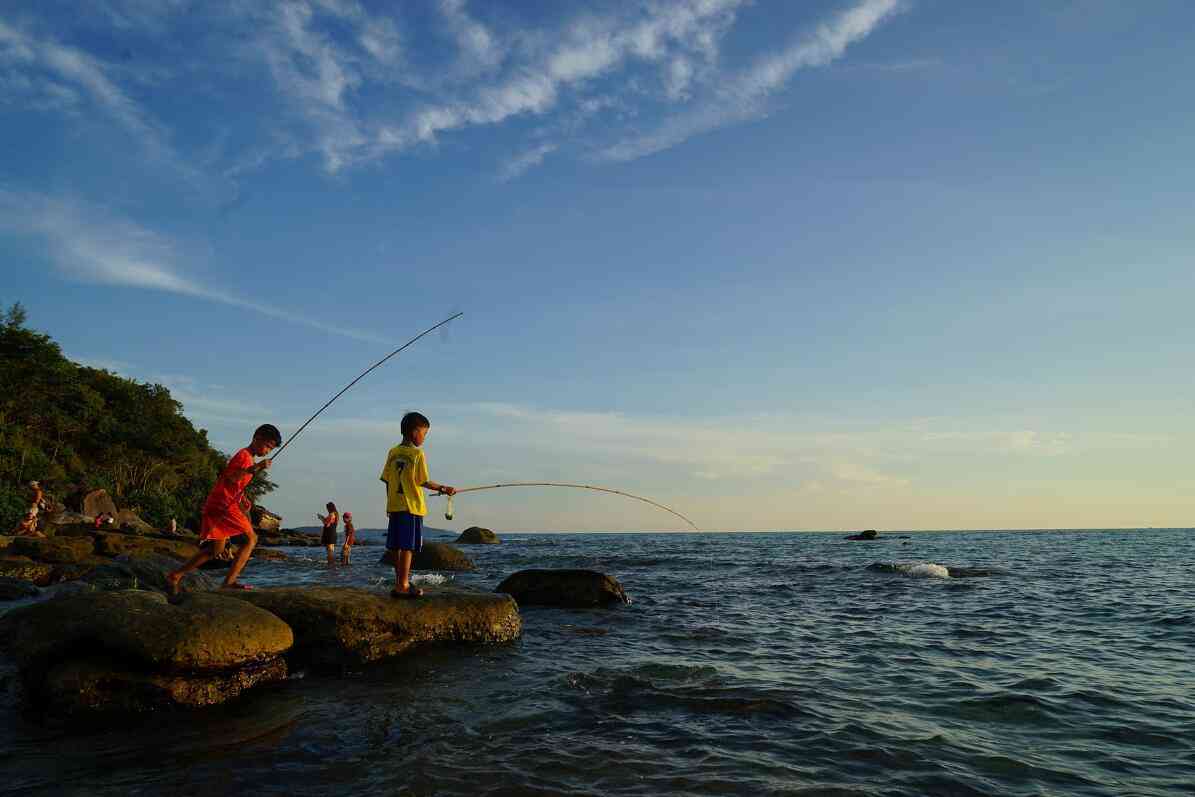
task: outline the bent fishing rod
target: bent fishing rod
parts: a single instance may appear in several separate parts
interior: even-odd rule
[[[330,399],[309,418],[291,435],[280,446],[268,460],[272,463],[294,439],[324,411],[339,398],[367,375],[427,335],[439,328],[462,316],[464,312],[459,312],[428,328],[408,341],[368,368],[349,383]],[[249,485],[244,486],[238,495],[237,500],[244,494]]]
[[[522,487],[552,487],[582,489],[597,491],[618,495],[640,501],[663,510],[679,518],[689,525],[695,531],[700,531],[697,525],[686,516],[664,505],[647,498],[611,488],[591,485],[551,482],[514,482],[455,489],[454,495],[465,493],[501,488]],[[451,520],[453,516],[453,496],[448,494],[445,512],[445,518]],[[440,496],[446,493],[435,493]]]

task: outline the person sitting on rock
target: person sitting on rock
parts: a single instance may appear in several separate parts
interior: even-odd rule
[[[316,517],[321,521],[323,526],[322,530],[321,543],[325,548],[327,556],[327,562],[330,566],[335,564],[334,550],[337,539],[337,530],[339,522],[339,514],[334,502],[328,502],[325,507],[329,514],[325,516],[317,514]]]
[[[456,492],[455,488],[430,481],[425,455],[421,447],[430,429],[430,421],[421,413],[409,412],[401,420],[402,442],[390,450],[380,476],[387,486],[387,509],[389,520],[386,546],[388,555],[392,556],[395,569],[395,586],[390,595],[397,598],[416,598],[423,594],[422,590],[410,583],[410,571],[414,552],[422,549],[422,522],[427,510],[423,488],[453,496]]]
[[[256,429],[250,444],[233,455],[220,475],[208,496],[203,508],[198,552],[178,569],[167,573],[166,578],[172,594],[177,594],[182,577],[222,554],[229,539],[243,535],[247,540],[239,549],[222,586],[229,589],[250,589],[248,585],[238,583],[237,579],[256,545],[257,538],[246,512],[250,505],[244,494],[255,474],[269,468],[272,460],[264,459],[254,465],[254,458],[264,456],[281,444],[281,434],[273,424],[264,424]]]
[[[345,533],[345,539],[341,551],[341,560],[343,564],[347,565],[351,563],[351,549],[355,542],[355,527],[353,523],[351,511],[344,513]]]

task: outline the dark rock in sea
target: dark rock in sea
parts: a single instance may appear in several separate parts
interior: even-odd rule
[[[501,541],[492,530],[474,526],[465,529],[455,541],[456,544],[499,544]]]
[[[322,547],[321,535],[304,532],[300,530],[283,528],[276,531],[265,531],[259,538],[259,545],[268,546],[316,547]]]
[[[94,517],[104,513],[109,514],[114,517],[118,514],[118,509],[106,490],[101,489],[87,493],[84,497],[82,503],[82,514],[87,516]]]
[[[138,590],[84,594],[19,608],[0,617],[0,633],[5,655],[17,663],[28,697],[62,712],[105,710],[135,711],[169,707],[188,707],[221,703],[255,684],[284,678],[287,670],[283,657],[295,640],[288,625],[274,615],[245,602],[218,593],[189,593],[172,605],[163,594]]]
[[[985,568],[951,567],[947,566],[947,570],[952,578],[962,578],[987,577],[1004,574],[1003,572],[995,569]]]
[[[512,595],[520,605],[539,605],[583,608],[605,606],[614,603],[628,603],[629,599],[620,583],[612,577],[595,571],[579,569],[530,569],[517,572],[505,579],[494,591]]]
[[[521,621],[516,603],[508,596],[444,588],[428,590],[427,594],[417,599],[393,598],[384,593],[346,587],[282,587],[234,593],[236,597],[275,614],[290,625],[295,635],[295,656],[318,667],[337,669],[400,655],[417,644],[432,642],[497,643],[512,641],[521,634]]]
[[[877,531],[873,529],[869,529],[856,534],[845,537],[846,540],[865,541],[874,541],[884,539],[879,537]]]
[[[421,551],[415,553],[412,562],[412,570],[433,571],[451,571],[455,572],[476,570],[476,566],[463,552],[446,543],[432,542],[425,542]],[[393,553],[387,550],[379,560],[379,564],[393,565]]]
[[[35,562],[26,557],[18,557],[6,556],[0,559],[0,576],[8,577],[23,580],[39,586],[45,586],[51,584],[55,567],[51,564]]]
[[[5,576],[0,576],[0,601],[8,601],[37,596],[40,592],[39,588],[27,580]]]

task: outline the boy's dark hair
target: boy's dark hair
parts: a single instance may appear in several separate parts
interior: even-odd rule
[[[263,424],[256,429],[254,433],[254,437],[263,437],[273,442],[275,446],[281,445],[282,441],[281,434],[277,427],[271,424]]]
[[[326,509],[331,512],[338,512],[336,505],[332,502],[327,502]]]
[[[422,414],[418,412],[408,412],[402,418],[400,427],[403,438],[409,438],[414,429],[422,427],[430,428],[430,421]]]

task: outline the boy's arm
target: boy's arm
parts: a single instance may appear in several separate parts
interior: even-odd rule
[[[226,468],[222,476],[229,483],[236,485],[239,479],[244,475],[252,475],[262,470],[269,469],[271,462],[268,458],[245,468]]]
[[[449,495],[454,495],[457,490],[453,487],[435,482],[429,479],[420,486],[432,491]]]

